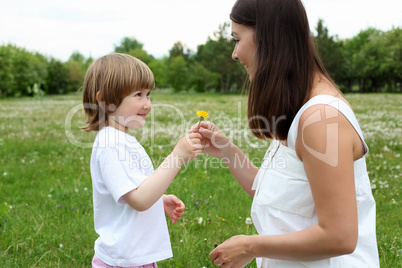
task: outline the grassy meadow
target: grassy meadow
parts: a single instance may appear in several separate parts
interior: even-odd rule
[[[38,99],[29,98],[17,99],[0,99],[0,267],[89,267],[94,253],[93,245],[97,236],[93,228],[92,187],[89,166],[92,142],[96,133],[87,133],[78,129],[84,119],[80,94],[64,96],[50,96]],[[167,191],[178,196],[186,205],[186,211],[182,220],[174,225],[168,222],[174,257],[158,263],[158,267],[215,267],[207,255],[215,246],[236,234],[256,234],[254,226],[245,223],[250,214],[252,199],[241,188],[224,165],[215,159],[203,154],[183,167]],[[402,94],[356,94],[346,96],[354,109],[370,149],[367,163],[373,191],[377,204],[377,236],[381,267],[400,267],[402,251],[402,214],[399,194],[401,190],[402,112],[401,108]],[[215,122],[259,167],[269,142],[255,139],[248,130],[246,115],[246,97],[237,95],[199,94],[182,94],[172,95],[156,90],[152,94],[153,109],[144,128],[132,132],[143,145],[152,159],[156,168],[171,151],[178,140],[187,133],[190,126],[197,122],[196,111],[201,109],[209,112],[211,121]],[[247,267],[256,267],[254,262]]]

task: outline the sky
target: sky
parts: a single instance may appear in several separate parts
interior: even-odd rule
[[[198,45],[205,43],[224,22],[230,22],[229,15],[235,0],[77,0],[0,0],[0,45],[13,44],[33,52],[38,52],[46,56],[52,57],[66,62],[72,53],[78,51],[86,57],[96,58],[114,51],[115,46],[119,44],[124,37],[134,38],[144,44],[143,48],[150,54],[158,58],[167,55],[175,42],[180,41],[195,53]],[[372,27],[380,30],[387,31],[397,27],[402,27],[402,0],[302,0],[306,9],[311,29],[314,31],[319,19],[323,19],[325,24],[329,31],[329,35],[344,39],[354,37],[362,30]]]

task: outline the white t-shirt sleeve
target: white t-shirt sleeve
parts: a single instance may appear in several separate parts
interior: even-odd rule
[[[119,159],[119,153],[118,148],[114,147],[111,148],[104,148],[99,156],[98,162],[103,181],[102,182],[108,190],[117,204],[121,205],[126,204],[125,200],[122,196],[131,191],[135,189],[145,180],[147,176],[143,174],[137,169],[129,169],[130,159]]]

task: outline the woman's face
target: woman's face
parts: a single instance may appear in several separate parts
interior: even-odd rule
[[[234,37],[236,45],[232,54],[232,58],[235,60],[239,60],[241,64],[245,67],[247,72],[250,76],[250,81],[255,73],[255,66],[254,62],[256,49],[255,47],[255,43],[254,30],[250,27],[234,22],[232,22],[232,36]]]

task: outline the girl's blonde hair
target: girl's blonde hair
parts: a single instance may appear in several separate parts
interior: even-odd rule
[[[85,78],[83,86],[83,102],[84,108],[87,118],[86,126],[81,128],[86,131],[97,131],[108,124],[108,115],[119,107],[124,98],[134,91],[145,89],[153,89],[155,85],[153,73],[146,64],[134,57],[126,54],[116,53],[112,53],[95,60],[88,69]]]

